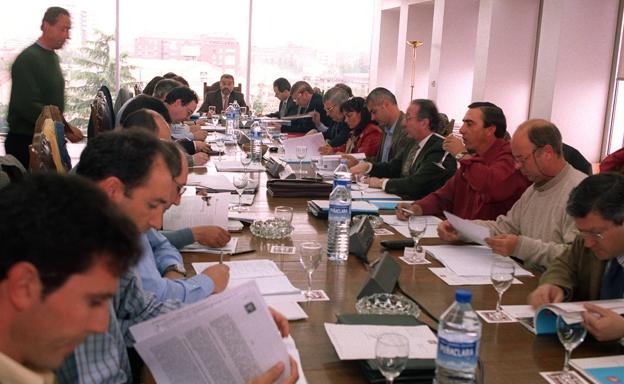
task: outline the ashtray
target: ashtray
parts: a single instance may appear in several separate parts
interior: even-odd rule
[[[279,219],[272,218],[267,220],[256,220],[251,224],[250,229],[253,235],[261,238],[268,239],[281,239],[289,236],[293,232],[294,228],[288,221]]]
[[[383,293],[379,293],[364,297],[356,302],[356,309],[359,314],[372,314],[395,315],[409,315],[418,318],[421,312],[420,308],[415,303],[403,296],[399,295]]]

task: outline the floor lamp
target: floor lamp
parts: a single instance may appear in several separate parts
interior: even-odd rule
[[[412,54],[412,64],[411,83],[410,101],[413,100],[413,93],[415,81],[416,59],[416,49],[424,44],[423,43],[422,41],[415,40],[409,41],[408,39],[407,44],[411,46],[413,51]]]

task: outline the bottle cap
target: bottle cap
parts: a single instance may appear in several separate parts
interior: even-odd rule
[[[456,292],[455,296],[455,300],[459,303],[470,303],[471,299],[472,296],[471,291],[463,289],[457,289]]]

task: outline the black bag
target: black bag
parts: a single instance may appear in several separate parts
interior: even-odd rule
[[[267,181],[267,189],[269,194],[273,197],[303,197],[324,198],[328,198],[332,190],[332,184],[319,181],[309,180],[288,180],[290,179],[282,180],[276,179]]]

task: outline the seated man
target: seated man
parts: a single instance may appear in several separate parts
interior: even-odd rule
[[[238,105],[242,107],[247,107],[243,94],[234,90],[234,77],[229,74],[223,74],[220,79],[219,84],[220,90],[210,92],[205,95],[205,99],[199,109],[199,112],[208,112],[210,106],[215,106],[215,112],[219,114],[223,113],[232,102],[237,101]]]
[[[439,126],[439,116],[437,108],[431,100],[417,99],[411,102],[402,120],[402,125],[409,138],[413,139],[398,155],[388,162],[361,162],[349,169],[355,175],[366,173],[370,174],[369,187],[382,189],[386,192],[399,195],[406,199],[419,199],[438,189],[456,172],[456,161],[448,156],[444,163],[445,169],[439,168],[436,164],[444,155],[442,144],[443,140],[434,134],[432,127]]]
[[[555,125],[545,120],[536,119],[523,122],[515,132],[511,141],[511,149],[518,168],[533,183],[506,214],[498,216],[495,221],[474,220],[475,222],[490,229],[490,236],[486,241],[493,251],[503,256],[514,256],[524,261],[546,268],[572,243],[577,233],[572,218],[565,212],[565,200],[561,196],[569,196],[570,192],[586,175],[572,167],[564,158],[562,151],[562,140],[560,132]],[[458,235],[448,221],[443,221],[438,228],[438,233],[443,240],[452,241],[458,240]]]
[[[171,125],[172,133],[172,137],[177,140],[185,139],[191,141],[196,141],[203,142],[207,136],[207,132],[200,129],[202,128],[197,124],[188,125],[184,122],[180,122]],[[163,79],[157,83],[154,91],[153,96],[165,102],[167,94],[174,89],[183,85],[185,85],[173,79]]]
[[[401,150],[411,143],[412,139],[408,138],[402,124],[403,117],[403,113],[398,107],[396,97],[388,90],[379,86],[369,93],[366,99],[368,110],[370,111],[372,120],[377,121],[384,133],[380,147],[375,161],[382,163],[390,162],[396,156],[401,152]]]
[[[506,120],[502,110],[497,106],[488,102],[476,102],[469,105],[460,130],[463,141],[452,135],[447,136],[442,147],[459,161],[460,167],[453,177],[447,181],[443,187],[412,204],[400,203],[395,212],[400,219],[407,220],[408,214],[403,210],[409,210],[416,215],[442,215],[444,210],[466,219],[482,219],[491,220],[508,211],[529,185],[529,181],[516,169],[509,142],[503,139],[506,132]]]
[[[622,266],[624,262],[624,176],[618,174],[606,173],[587,177],[571,192],[567,206],[567,213],[572,216],[580,234],[569,248],[559,257],[554,260],[540,279],[540,284],[528,297],[529,304],[536,308],[544,304],[556,302],[616,299],[621,299],[624,294],[624,272]],[[587,312],[583,313],[584,324],[587,330],[599,340],[616,340],[624,337],[624,318],[614,312],[595,305],[586,305]]]
[[[312,117],[311,112],[316,112],[319,114],[318,121],[326,126],[330,126],[332,121],[325,111],[321,95],[315,92],[309,83],[304,81],[298,81],[291,87],[291,96],[299,108],[297,115],[309,115]],[[299,119],[293,120],[290,127],[282,126],[282,132],[293,133],[305,133],[317,127],[312,118],[301,118]]]
[[[52,370],[58,368],[68,354],[90,334],[106,332],[109,322],[109,303],[117,290],[120,276],[138,261],[140,254],[137,230],[133,222],[124,215],[107,199],[106,195],[92,184],[74,176],[62,176],[55,173],[45,174],[41,173],[6,187],[0,191],[0,305],[0,383],[53,383]]]
[[[335,87],[328,90],[323,96],[323,106],[325,111],[332,121],[331,125],[327,126],[321,122],[319,113],[315,111],[311,112],[313,122],[317,131],[322,133],[327,145],[319,148],[320,154],[334,154],[334,148],[342,146],[347,142],[351,131],[345,122],[345,116],[341,109],[342,104],[347,101],[349,97],[346,91],[343,88]]]
[[[192,90],[184,85],[173,89],[166,94],[164,101],[165,105],[167,108],[171,117],[172,132],[180,132],[186,130],[186,125],[182,128],[179,127],[180,124],[184,125],[184,122],[188,120],[195,110],[197,106],[198,100],[197,94]],[[197,137],[195,138],[196,134],[193,132],[193,142],[196,153],[200,151],[207,152],[209,149],[209,145],[203,141],[207,138],[207,133],[203,131],[197,131]],[[178,135],[177,139],[189,139],[182,135]]]
[[[293,100],[291,96],[291,85],[287,79],[283,78],[277,78],[273,83],[273,88],[276,98],[280,100],[278,111],[268,114],[267,113],[267,117],[272,117],[276,118],[281,119],[287,116],[296,115],[298,112],[298,106]]]

